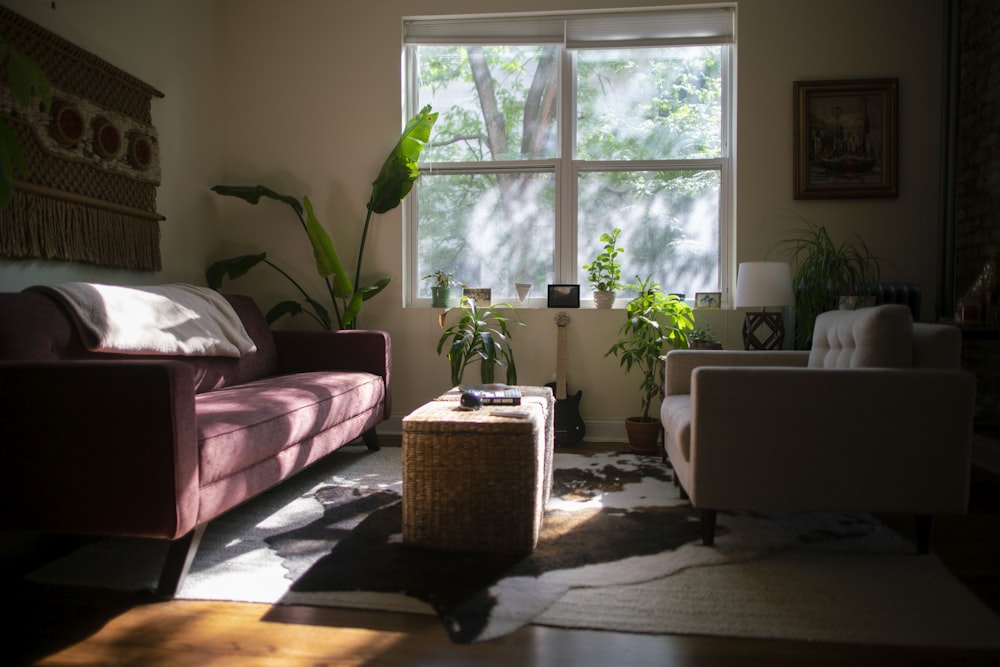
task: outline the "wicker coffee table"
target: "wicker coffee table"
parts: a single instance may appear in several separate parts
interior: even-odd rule
[[[403,419],[403,544],[443,550],[517,554],[530,553],[537,543],[545,504],[551,491],[554,399],[548,387],[522,387],[522,404],[515,407],[529,412],[528,418],[493,416],[489,406],[477,411],[460,410],[458,406],[459,391],[453,390],[422,406]]]

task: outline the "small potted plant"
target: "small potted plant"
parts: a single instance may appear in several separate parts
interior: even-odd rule
[[[710,326],[706,325],[707,326],[695,328],[692,332],[688,334],[688,341],[690,349],[722,350],[722,343],[716,337]]]
[[[611,233],[604,233],[599,237],[603,247],[592,263],[584,264],[582,268],[588,272],[588,278],[594,291],[593,295],[596,308],[610,308],[615,300],[615,293],[622,287],[621,278],[621,265],[616,258],[625,250],[617,245],[621,229],[616,227]]]
[[[462,294],[462,284],[453,279],[453,272],[446,272],[442,270],[438,270],[423,277],[426,280],[432,280],[431,290],[432,296],[432,307],[439,308],[445,308],[459,305],[459,301]]]
[[[479,361],[481,382],[485,384],[495,383],[496,366],[506,367],[506,384],[517,384],[517,372],[510,337],[510,325],[525,326],[517,310],[507,304],[496,304],[484,307],[478,307],[475,300],[462,295],[459,306],[450,308],[439,315],[439,325],[443,332],[437,344],[438,355],[445,351],[450,364],[452,386],[461,385],[465,368]],[[446,329],[446,322],[451,312],[458,313],[459,319]]]
[[[649,416],[653,398],[660,392],[660,357],[664,353],[664,347],[683,349],[688,347],[688,336],[694,328],[693,309],[675,294],[665,294],[660,285],[649,276],[642,280],[637,277],[637,284],[625,286],[638,292],[626,307],[626,321],[619,330],[620,337],[604,356],[615,355],[627,373],[637,369],[641,375],[640,387],[641,415],[625,419],[631,451],[646,454],[658,454],[657,442],[661,428],[659,418]]]

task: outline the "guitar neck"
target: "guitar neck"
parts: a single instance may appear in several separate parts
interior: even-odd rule
[[[566,326],[562,325],[558,326],[557,349],[556,389],[556,399],[562,400],[567,397],[566,376]]]

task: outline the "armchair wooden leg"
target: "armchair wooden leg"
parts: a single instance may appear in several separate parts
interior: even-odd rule
[[[918,554],[927,554],[930,550],[930,544],[932,521],[932,516],[928,514],[921,514],[916,516],[916,532],[917,550]]]
[[[377,434],[374,428],[365,432],[361,436],[364,443],[370,451],[377,451],[381,448]]]
[[[180,587],[190,567],[207,525],[206,524],[199,526],[180,538],[171,542],[165,562],[162,569],[156,592],[157,596],[164,599],[173,599]]]
[[[701,517],[702,537],[703,545],[708,546],[714,546],[714,542],[717,514],[717,510],[705,509],[701,509]]]

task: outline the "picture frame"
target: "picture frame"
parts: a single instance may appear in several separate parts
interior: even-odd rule
[[[876,79],[864,79],[793,82],[794,120],[794,199],[898,198],[898,78]]]
[[[492,288],[467,288],[463,288],[463,296],[466,297],[475,302],[477,307],[487,307],[491,305],[492,299]]]
[[[547,294],[547,306],[550,308],[580,308],[580,288],[578,284],[549,284]]]
[[[721,292],[697,292],[695,295],[695,302],[694,307],[697,309],[721,309]]]

